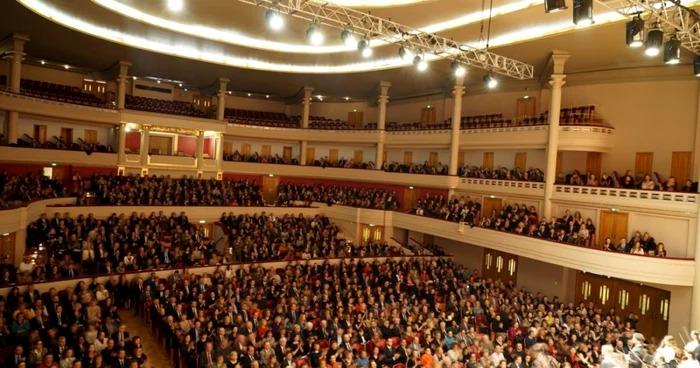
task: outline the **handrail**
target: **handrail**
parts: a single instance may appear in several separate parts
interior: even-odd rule
[[[650,201],[669,204],[686,203],[694,208],[678,208],[679,211],[694,209],[697,213],[697,206],[700,201],[700,194],[696,193],[667,191],[634,189],[601,187],[562,185],[558,184],[554,186],[554,194],[567,194],[593,196],[600,198],[612,198],[616,199],[620,198],[637,200]]]

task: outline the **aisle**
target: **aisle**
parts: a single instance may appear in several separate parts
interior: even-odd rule
[[[138,336],[141,338],[144,352],[148,358],[151,368],[170,368],[174,365],[169,356],[165,351],[162,344],[159,343],[155,335],[151,330],[149,325],[139,316],[133,316],[133,310],[121,310],[120,315],[122,319],[122,323],[125,324],[131,336]]]

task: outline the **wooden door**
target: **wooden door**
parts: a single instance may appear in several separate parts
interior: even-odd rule
[[[491,198],[487,197],[483,198],[482,205],[482,217],[490,218],[492,210],[496,210],[497,215],[501,211],[502,207],[502,199],[498,198]]]
[[[247,157],[251,155],[251,144],[246,143],[242,143],[241,146],[241,150],[240,154]]]
[[[68,168],[64,166],[56,166],[58,167],[53,167],[52,172],[51,179],[57,180],[61,180],[62,181],[71,178],[71,175],[69,175]]]
[[[364,162],[363,159],[363,151],[361,150],[354,150],[353,160],[357,163],[361,163]]]
[[[504,252],[489,249],[485,249],[482,264],[482,272],[484,278],[489,278],[506,283],[512,280],[515,284],[517,281],[517,276],[518,256]]]
[[[483,154],[483,158],[482,165],[488,170],[493,170],[494,160],[494,152],[484,152]]]
[[[265,157],[269,157],[272,156],[271,151],[271,145],[262,145],[261,150],[261,156]]]
[[[34,128],[33,139],[39,143],[42,144],[46,142],[46,131],[47,133],[46,125],[34,125]]]
[[[339,154],[338,149],[330,149],[329,152],[328,158],[329,162],[334,163],[338,162],[338,158]]]
[[[277,188],[279,184],[280,180],[279,176],[268,176],[263,176],[263,196],[267,204],[272,204],[276,201],[277,197]]]
[[[12,263],[15,263],[15,232],[11,232],[13,233],[8,233],[0,235],[0,255],[1,259],[5,259],[6,256]]]
[[[586,173],[590,172],[596,176],[596,178],[600,178],[601,173],[602,159],[602,153],[598,152],[588,152],[586,158]]]
[[[430,246],[434,245],[434,236],[429,234],[425,234],[424,232],[423,239],[423,245],[426,246]]]
[[[161,155],[172,155],[172,136],[165,136],[149,135],[149,152]]]
[[[284,147],[283,148],[283,157],[286,161],[287,160],[291,161],[292,157],[292,147],[286,146]]]
[[[430,152],[429,155],[429,164],[432,166],[437,166],[438,162],[438,152]]]
[[[651,175],[653,174],[653,152],[637,152],[635,158],[635,168],[634,172],[635,178],[641,178],[648,174]]]
[[[618,245],[620,238],[627,238],[628,214],[624,213],[608,211],[601,211],[598,233],[599,234],[598,243],[600,245],[604,244],[606,238],[610,237],[613,244]]]
[[[313,163],[315,160],[315,148],[313,147],[307,147],[306,155],[307,153],[306,160],[306,164],[309,165],[313,164]]]
[[[434,124],[436,120],[436,109],[431,107],[429,108],[423,108],[421,114],[421,122],[422,126],[425,126],[429,124]]]
[[[527,153],[525,152],[518,152],[515,154],[514,167],[520,168],[521,172],[527,170]]]
[[[652,315],[651,317],[653,321],[652,326],[652,336],[656,337],[658,342],[665,335],[668,333],[668,326],[670,306],[670,292],[666,290],[656,289],[656,299],[652,301]]]
[[[361,111],[352,111],[348,113],[348,124],[356,129],[360,129],[364,128],[363,112]]]
[[[404,210],[408,210],[413,209],[416,207],[418,200],[418,191],[416,190],[405,190],[404,192],[403,207]]]
[[[516,105],[516,121],[520,121],[526,117],[532,117],[536,116],[537,108],[536,98],[518,98]]]
[[[88,143],[93,144],[97,143],[97,132],[96,130],[92,130],[86,129],[84,133],[84,142]]]
[[[558,175],[559,173],[563,173],[563,152],[557,152],[556,165],[556,173],[554,174]]]
[[[224,148],[223,150],[225,155],[232,155],[233,151],[233,146],[232,142],[224,142]]]
[[[670,175],[676,178],[676,183],[679,188],[685,185],[686,180],[691,179],[691,174],[692,152],[686,151],[681,152],[672,152],[671,172]]]
[[[406,165],[412,165],[413,163],[413,152],[411,151],[405,151],[404,153],[403,164]]]
[[[73,143],[73,129],[71,128],[61,128],[61,138],[66,144],[70,144]]]
[[[459,151],[457,156],[458,158],[458,166],[460,167],[464,166],[465,156],[465,152],[461,151]]]

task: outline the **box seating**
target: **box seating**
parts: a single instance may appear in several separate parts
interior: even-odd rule
[[[101,99],[94,95],[82,92],[79,87],[65,85],[32,80],[23,78],[20,82],[20,93],[26,95],[39,98],[74,104],[98,107],[104,107],[108,106]]]

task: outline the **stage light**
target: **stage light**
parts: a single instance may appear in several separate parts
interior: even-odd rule
[[[279,13],[271,9],[270,9],[266,11],[265,15],[265,19],[270,28],[274,30],[279,30],[284,26],[284,22],[283,18],[279,15]]]
[[[695,55],[693,59],[693,70],[694,74],[696,77],[700,77],[700,55]]]
[[[644,21],[638,16],[626,23],[626,44],[631,47],[635,48],[640,47],[644,45],[644,35],[645,37],[644,28]]]
[[[413,63],[416,67],[418,71],[422,71],[421,72],[426,70],[428,66],[426,60],[425,62],[424,58],[418,55],[414,57],[413,62]]]
[[[451,64],[451,68],[455,75],[455,76],[460,77],[465,75],[466,74],[466,70],[462,64],[455,60]]]
[[[680,41],[675,34],[664,44],[664,62],[671,65],[680,63],[680,46],[681,48]]]
[[[311,23],[308,29],[306,34],[307,38],[311,44],[315,45],[319,45],[323,43],[324,41],[324,36],[322,32],[320,31],[320,27],[317,22],[312,22],[314,23]]]
[[[593,24],[593,0],[574,0],[573,4],[573,22],[576,26],[581,27],[585,27],[589,26]]]
[[[168,6],[169,10],[176,12],[178,12],[182,10],[184,3],[183,5],[183,0],[168,0]]]
[[[495,88],[498,85],[498,81],[494,78],[491,72],[489,72],[484,76],[483,81],[486,86],[491,89]]]
[[[561,11],[567,9],[566,3],[565,0],[545,0],[544,3],[545,9],[545,13],[549,13]]]
[[[661,29],[656,28],[649,31],[645,43],[645,54],[648,56],[657,56],[660,52],[660,50],[663,45],[663,39],[664,35]]]
[[[357,42],[354,35],[350,30],[346,29],[341,32],[341,39],[344,44],[348,47],[356,47],[357,43]]]
[[[369,57],[372,55],[372,51],[369,45],[369,40],[362,40],[358,42],[357,47],[364,58]]]
[[[399,49],[398,53],[402,60],[407,61],[412,59],[413,57],[413,55],[411,51],[407,48],[403,46],[402,45]]]

